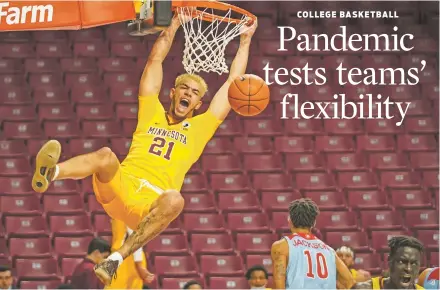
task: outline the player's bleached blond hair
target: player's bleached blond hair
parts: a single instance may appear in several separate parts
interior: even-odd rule
[[[183,83],[188,79],[192,80],[196,82],[200,85],[200,93],[202,97],[203,97],[208,90],[208,86],[205,81],[202,77],[196,74],[190,74],[186,73],[178,76],[175,81],[175,86],[176,88]]]

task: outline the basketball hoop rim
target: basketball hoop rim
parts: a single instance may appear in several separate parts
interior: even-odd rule
[[[186,0],[172,0],[173,11],[176,11],[178,8],[189,7],[210,8],[224,11],[231,10],[246,16],[249,18],[246,24],[249,26],[253,24],[257,19],[257,17],[248,11],[244,9],[231,4],[219,1],[213,0],[204,1]],[[241,23],[242,21],[241,19],[231,18],[227,18],[217,15],[211,13],[207,13],[199,10],[194,10],[192,14],[193,17],[197,17],[201,16],[202,20],[211,22],[216,20],[237,24]]]

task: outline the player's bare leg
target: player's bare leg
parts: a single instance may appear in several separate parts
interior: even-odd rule
[[[170,190],[163,193],[153,204],[150,211],[139,224],[135,232],[131,234],[120,248],[105,260],[99,264],[95,266],[95,272],[98,277],[104,284],[109,285],[113,278],[120,263],[127,257],[134,253],[138,249],[142,247],[166,229],[173,220],[182,212],[184,205],[184,200],[180,193],[174,190]]]
[[[119,165],[119,161],[110,148],[104,147],[94,152],[74,157],[64,162],[58,164],[61,153],[61,144],[55,140],[50,140],[42,146],[36,157],[36,169],[33,177],[32,184],[33,189],[37,192],[42,193],[46,191],[52,181],[66,179],[83,179],[95,173],[100,181],[104,183],[111,181],[118,169]]]

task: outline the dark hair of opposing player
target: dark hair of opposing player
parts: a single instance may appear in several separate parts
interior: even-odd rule
[[[320,212],[318,207],[315,202],[308,198],[303,198],[292,201],[289,206],[289,216],[292,223],[295,228],[312,228],[315,224],[316,218]]]
[[[422,243],[416,238],[409,236],[394,236],[396,237],[392,237],[388,242],[388,245],[390,249],[389,260],[395,259],[395,255],[398,249],[404,247],[408,247],[416,249],[420,252],[423,253],[424,251],[424,247]]]
[[[259,265],[255,265],[248,269],[245,276],[247,280],[250,280],[253,272],[256,271],[263,271],[265,274],[265,278],[268,279],[268,273],[266,269],[263,266]]]
[[[89,244],[87,253],[90,254],[97,250],[101,253],[107,252],[111,252],[111,247],[109,243],[105,240],[100,238],[94,238]]]
[[[195,285],[199,285],[201,288],[202,286],[198,281],[194,280],[191,280],[186,283],[185,284],[182,289],[189,289],[190,286]]]
[[[4,265],[0,265],[0,272],[12,271],[10,270],[12,269],[8,266]]]

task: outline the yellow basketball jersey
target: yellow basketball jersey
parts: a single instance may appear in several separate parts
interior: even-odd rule
[[[116,274],[116,278],[112,280],[112,283],[108,286],[105,287],[105,289],[143,289],[143,280],[139,276],[135,267],[135,263],[132,255],[128,256],[119,267]],[[111,223],[112,225],[112,249],[113,251],[121,247],[124,242],[126,237],[127,231],[126,225],[122,222],[118,220],[113,219]],[[143,254],[142,266],[146,267],[146,258]]]
[[[350,271],[354,279],[358,278],[357,277],[357,270],[353,269],[350,269]]]
[[[136,130],[133,135],[132,143],[128,154],[122,165],[124,171],[129,174],[141,179],[145,179],[150,183],[164,190],[169,189],[173,189],[180,190],[183,184],[184,178],[193,163],[197,161],[207,143],[213,136],[221,121],[214,116],[209,109],[203,114],[187,119],[182,122],[175,124],[169,124],[165,111],[156,94],[155,96],[139,96],[139,103],[138,122]]]
[[[375,277],[371,279],[372,281],[372,289],[382,289],[383,278],[381,277]],[[415,285],[416,289],[424,289],[424,288],[416,284]]]

